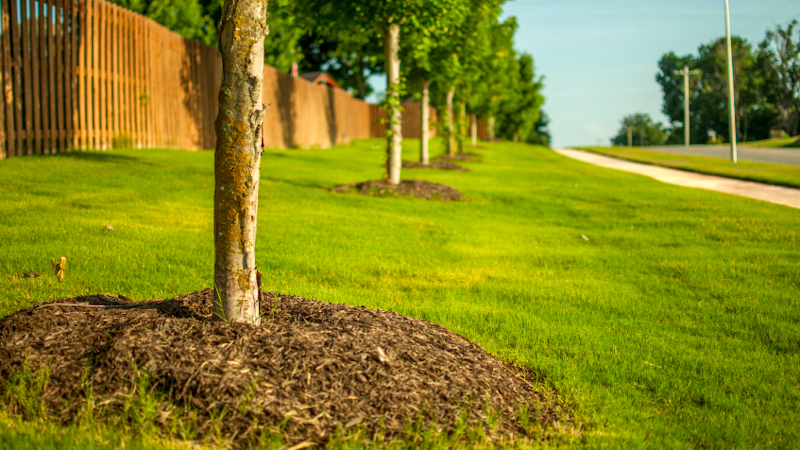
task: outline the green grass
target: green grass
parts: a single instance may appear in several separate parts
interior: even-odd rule
[[[745,161],[740,160],[736,166],[730,161],[718,158],[678,154],[655,151],[637,147],[581,147],[582,150],[632,161],[695,172],[795,188],[800,188],[800,166],[777,164],[770,164]]]
[[[800,210],[733,196],[667,185],[652,179],[575,162],[544,148],[509,143],[485,144],[483,163],[464,163],[470,173],[404,170],[403,176],[450,184],[469,196],[466,202],[450,203],[330,193],[334,185],[381,177],[384,146],[373,139],[327,150],[266,151],[262,167],[257,255],[266,289],[330,301],[387,309],[440,324],[479,343],[498,357],[521,364],[548,378],[575,407],[586,428],[582,439],[555,441],[558,446],[590,448],[794,448],[800,438]],[[137,150],[18,158],[0,161],[0,317],[40,301],[89,293],[123,294],[138,300],[169,297],[211,286],[213,263],[212,221],[213,155],[209,152]],[[86,430],[1,415],[0,446],[7,448],[76,448],[109,448],[100,443],[125,441],[126,448],[150,448],[151,440],[97,424]],[[67,256],[66,281],[56,283],[49,259]],[[414,141],[405,143],[407,159],[418,153]],[[21,275],[33,269],[44,277],[30,280]]]
[[[800,147],[800,136],[791,137],[785,136],[784,138],[772,139],[768,139],[759,141],[743,142],[740,145],[747,146],[766,148],[779,148],[796,147]]]

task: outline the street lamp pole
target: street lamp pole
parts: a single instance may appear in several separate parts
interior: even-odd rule
[[[726,23],[727,41],[728,73],[729,99],[729,124],[730,132],[731,154],[731,159],[735,165],[737,162],[737,140],[736,127],[734,86],[732,52],[730,26],[729,0],[725,0]]]

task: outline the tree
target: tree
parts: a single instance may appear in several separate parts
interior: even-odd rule
[[[539,118],[534,125],[534,130],[528,137],[526,141],[530,144],[549,147],[551,139],[551,134],[549,128],[549,116],[542,110]]]
[[[400,74],[399,50],[401,42],[401,31],[409,32],[426,29],[433,30],[446,29],[456,23],[461,16],[463,0],[356,0],[345,2],[339,2],[331,0],[303,0],[298,3],[298,8],[314,18],[315,22],[338,28],[342,32],[353,32],[357,30],[378,30],[383,37],[384,47],[384,67],[387,77],[387,92],[382,104],[388,115],[386,180],[395,185],[400,183],[402,131],[400,100],[403,89]]]
[[[794,32],[799,22],[794,19],[785,29],[779,26],[773,31],[768,31],[765,40],[760,44],[757,65],[765,74],[764,93],[777,110],[777,114],[774,120],[774,124],[792,136],[797,135],[800,125],[800,28],[795,39]]]
[[[775,124],[790,131],[797,122],[793,114],[792,101],[797,98],[798,85],[792,80],[798,80],[797,43],[791,40],[791,24],[788,30],[777,27],[776,32],[769,32],[756,52],[745,40],[738,37],[732,37],[737,125],[737,138],[742,141],[765,139],[770,136],[770,130]],[[697,56],[689,55],[679,57],[672,53],[664,55],[659,64],[660,71],[656,77],[664,93],[664,103],[663,112],[671,119],[673,131],[669,138],[668,143],[682,143],[683,127],[683,77],[674,73],[684,68],[699,69],[701,74],[690,79],[690,105],[692,143],[705,143],[710,131],[719,136],[728,136],[727,61],[725,39],[719,39],[709,44],[699,47]]]
[[[219,25],[219,48],[223,61],[222,83],[219,95],[219,113],[216,121],[217,141],[215,160],[214,230],[215,248],[215,265],[214,278],[217,295],[214,315],[227,321],[260,324],[258,271],[256,267],[255,248],[261,156],[263,149],[262,131],[265,108],[262,102],[262,89],[264,65],[264,39],[267,32],[268,0],[226,0],[223,5]]]
[[[645,146],[662,145],[666,139],[666,132],[661,123],[655,123],[649,115],[644,113],[637,113],[626,116],[622,121],[620,130],[617,135],[611,139],[612,145],[623,146],[628,146],[629,131],[633,138],[633,145]]]
[[[528,141],[529,136],[534,133],[535,125],[540,118],[544,99],[540,92],[543,86],[543,79],[535,80],[533,57],[523,53],[516,62],[518,67],[516,75],[518,78],[514,84],[515,92],[504,100],[502,119],[500,131],[501,136],[516,141]]]

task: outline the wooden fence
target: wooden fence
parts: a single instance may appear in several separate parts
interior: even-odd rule
[[[421,135],[421,103],[408,102],[400,104],[403,108],[402,117],[402,134],[404,138],[420,139]],[[370,132],[372,137],[384,137],[388,125],[382,121],[388,120],[388,115],[375,104],[369,104],[370,126]],[[429,137],[432,138],[436,135],[437,131],[433,124],[438,121],[436,108],[430,106],[430,126]]]
[[[0,105],[0,158],[36,154],[47,154],[70,149],[105,149],[113,147],[163,147],[192,149],[213,148],[216,143],[214,123],[218,107],[217,95],[221,81],[221,58],[216,48],[183,38],[149,19],[102,0],[0,0],[0,83],[4,98]],[[271,68],[265,68],[264,102],[271,105],[265,117],[265,143],[271,147],[327,147],[353,139],[370,137],[370,107],[341,90],[294,79]]]

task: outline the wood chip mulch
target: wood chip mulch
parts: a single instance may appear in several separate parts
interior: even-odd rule
[[[435,161],[431,162],[427,165],[420,162],[403,161],[402,167],[408,169],[414,169],[418,168],[427,169],[441,170],[464,171],[468,171],[468,169],[453,163],[445,161]]]
[[[266,311],[261,327],[211,320],[213,290],[209,289],[169,300],[134,304],[124,297],[88,296],[30,307],[0,320],[0,381],[9,379],[26,364],[35,372],[49,367],[50,377],[40,398],[50,413],[66,422],[73,421],[85,404],[88,381],[95,404],[111,415],[123,411],[139,376],[146,372],[153,389],[163,396],[158,425],[168,434],[170,416],[194,410],[198,438],[213,436],[213,417],[224,410],[224,430],[235,448],[253,443],[264,430],[281,430],[288,442],[325,442],[337,431],[360,428],[373,438],[398,436],[418,419],[444,432],[452,431],[460,422],[488,429],[487,405],[499,420],[491,439],[541,438],[575,428],[571,414],[559,401],[556,394],[524,370],[499,361],[470,341],[440,326],[387,311],[332,304],[263,291],[261,311]],[[530,422],[541,431],[530,437],[518,422],[520,408],[526,406]],[[0,383],[0,395],[7,384]]]
[[[349,184],[338,186],[333,191],[343,193],[356,192],[363,195],[386,197],[398,196],[413,197],[429,200],[450,201],[459,201],[464,199],[463,194],[453,187],[441,184],[418,180],[402,180],[400,185],[393,185],[383,180],[372,180],[359,183]]]

